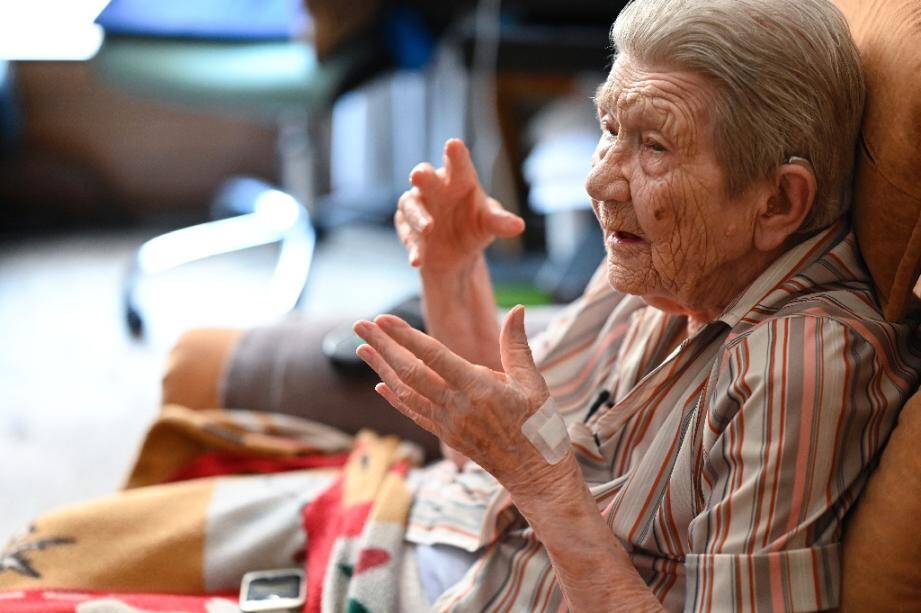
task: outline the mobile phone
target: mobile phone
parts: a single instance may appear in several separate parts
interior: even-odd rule
[[[304,604],[306,595],[306,584],[304,570],[296,568],[248,572],[244,575],[242,580],[239,600],[240,608],[243,613],[293,613],[301,610]]]

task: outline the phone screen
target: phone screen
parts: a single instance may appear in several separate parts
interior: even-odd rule
[[[297,598],[299,594],[301,577],[294,575],[285,575],[277,577],[264,577],[253,580],[249,585],[246,596],[247,600],[253,600],[257,601],[284,598]]]

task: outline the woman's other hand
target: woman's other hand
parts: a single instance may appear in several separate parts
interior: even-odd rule
[[[401,194],[394,220],[397,232],[407,249],[410,264],[414,267],[437,271],[447,271],[462,267],[481,253],[497,237],[507,238],[520,234],[524,229],[524,220],[505,210],[499,202],[487,196],[479,182],[468,149],[460,139],[450,139],[445,143],[443,167],[435,170],[428,162],[417,165],[410,174],[411,189]]]
[[[528,488],[549,465],[521,432],[521,426],[550,397],[546,383],[534,364],[524,331],[524,308],[518,306],[506,318],[499,338],[502,372],[468,362],[437,341],[390,315],[378,316],[374,322],[362,321],[356,323],[355,330],[369,344],[360,346],[357,352],[378,374],[383,381],[374,388],[398,410],[453,448],[469,457],[493,475],[511,491],[520,487]]]
[[[488,197],[479,182],[466,146],[458,138],[446,141],[442,168],[436,169],[426,163],[418,165],[410,175],[411,189],[401,196],[395,218],[396,231],[407,249],[410,264],[419,269],[423,296],[423,313],[429,334],[456,355],[471,363],[497,370],[501,369],[499,350],[499,328],[496,318],[496,306],[484,250],[496,237],[512,237],[524,231],[524,220],[506,211],[496,200]],[[462,468],[466,460],[463,454],[443,445],[444,454]]]

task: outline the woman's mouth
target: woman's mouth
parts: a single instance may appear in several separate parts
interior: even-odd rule
[[[637,235],[625,231],[617,230],[608,233],[607,242],[613,246],[624,246],[643,242],[643,240]]]

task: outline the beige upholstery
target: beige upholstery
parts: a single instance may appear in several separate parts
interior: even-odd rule
[[[915,394],[902,411],[899,422],[881,458],[879,466],[871,478],[849,523],[845,538],[843,565],[842,612],[883,611],[921,611],[921,502],[921,454],[918,449],[921,438],[921,392]]]
[[[854,213],[855,227],[862,252],[876,284],[888,320],[901,320],[909,304],[912,289],[921,273],[921,3],[917,0],[834,0],[846,16],[860,51],[867,82],[867,102],[861,136],[855,186]]]
[[[860,247],[877,287],[887,319],[901,319],[911,303],[911,293],[921,273],[921,0],[834,0],[846,15],[859,48],[867,81],[868,95],[855,176],[854,224]],[[921,513],[921,391],[904,406],[898,425],[850,519],[845,535],[841,612],[884,611],[921,611]]]
[[[220,399],[220,387],[229,358],[243,332],[242,330],[209,328],[189,331],[180,338],[171,352],[163,379],[161,405],[177,404],[196,409],[218,408],[222,406]]]

